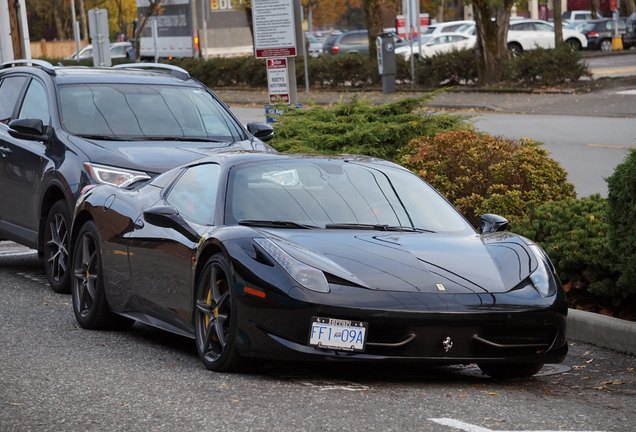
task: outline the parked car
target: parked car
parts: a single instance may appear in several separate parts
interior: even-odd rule
[[[623,37],[623,46],[626,50],[636,46],[636,12],[626,19],[626,31]]]
[[[359,156],[317,156],[225,152],[174,169],[158,177],[122,189],[106,185],[94,187],[80,198],[75,213],[72,234],[72,305],[78,324],[87,329],[126,327],[137,321],[194,339],[200,359],[209,370],[224,371],[235,369],[242,357],[307,360],[376,361],[398,360],[463,364],[475,362],[486,373],[495,377],[520,377],[534,375],[547,362],[562,362],[568,349],[565,334],[567,308],[564,292],[545,252],[535,242],[505,231],[508,221],[495,215],[483,215],[480,234],[440,195],[417,176],[391,162]]]
[[[132,50],[132,44],[129,42],[116,42],[110,44],[110,49],[111,59],[117,59],[130,58],[129,52]],[[90,44],[80,50],[78,55],[78,51],[65,58],[67,59],[72,60],[80,60],[85,59],[92,58],[93,52],[92,54],[93,49],[91,44]]]
[[[87,185],[105,183],[118,187],[125,187],[138,181],[151,178],[180,164],[228,147],[269,150],[268,146],[253,136],[268,139],[273,131],[269,125],[250,124],[247,132],[222,101],[184,70],[171,65],[131,64],[108,68],[55,67],[46,62],[34,60],[18,60],[0,64],[0,189],[2,196],[0,203],[0,239],[8,239],[38,250],[42,257],[51,288],[59,293],[70,290],[70,228],[72,211],[81,192]]]
[[[308,55],[315,58],[319,57],[322,53],[323,46],[323,42],[316,36],[310,33],[305,32],[307,51]]]
[[[369,49],[368,30],[355,30],[341,33],[335,33],[327,37],[323,43],[323,54],[329,55],[344,54],[361,54],[368,55]]]
[[[618,28],[618,35],[622,37],[626,32],[626,21],[622,18],[617,21],[618,25],[617,28],[613,19],[602,19],[588,22],[583,29],[583,33],[587,38],[588,44],[587,48],[591,50],[600,50],[604,52],[608,52],[612,50],[612,39],[615,35],[615,29]]]
[[[419,47],[417,41],[410,45],[406,45],[395,49],[396,55],[402,55],[406,60],[410,59],[411,53],[417,57],[430,57],[436,54],[445,53],[455,50],[472,49],[475,45],[476,37],[474,36],[461,33],[439,33],[435,35],[421,35],[419,39]]]
[[[429,25],[422,31],[421,35],[435,35],[441,33],[452,33],[459,32],[460,29],[466,28],[466,25],[474,24],[474,21],[470,20],[459,20],[457,21],[443,22]]]
[[[597,12],[595,18],[590,10],[573,10],[569,11],[563,11],[562,16],[563,20],[569,22],[585,22],[596,19],[603,18],[601,14]]]
[[[323,54],[331,55],[342,54],[358,54],[369,55],[369,49],[368,30],[355,30],[342,33],[335,33],[327,37],[323,43]],[[405,40],[394,34],[395,44],[396,48],[408,44]]]
[[[541,20],[524,19],[511,22],[508,33],[508,46],[513,55],[518,55],[525,51],[537,48],[555,48],[555,43],[554,24]],[[575,50],[580,50],[588,46],[588,41],[582,33],[572,30],[563,28],[563,40]]]

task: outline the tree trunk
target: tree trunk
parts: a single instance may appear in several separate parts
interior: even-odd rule
[[[135,61],[140,63],[141,59],[140,47],[141,36],[147,24],[149,19],[152,15],[157,13],[160,9],[161,4],[163,0],[150,0],[148,6],[145,11],[144,15],[139,19],[138,24],[135,30],[133,44],[135,56]]]
[[[382,22],[381,10],[380,6],[381,0],[364,0],[364,12],[368,31],[369,47],[369,55],[373,63],[377,65],[377,58],[376,39],[378,34],[382,32],[383,27]]]
[[[554,0],[553,3],[554,22],[555,36],[555,47],[559,47],[563,45],[564,41],[563,40],[562,11],[562,7],[561,0]]]
[[[63,20],[62,16],[63,12],[63,4],[57,1],[53,5],[53,11],[54,22],[58,39],[63,40],[67,39],[66,31],[63,24]]]
[[[591,9],[592,15],[594,19],[597,19],[598,17],[597,13],[599,12],[600,8],[600,0],[591,0]]]
[[[440,3],[437,9],[437,14],[436,18],[437,22],[444,22],[444,0],[440,0]]]
[[[82,39],[87,40],[89,39],[87,20],[86,10],[85,7],[84,0],[79,0],[79,9],[80,25],[81,29]]]
[[[509,53],[507,43],[507,36],[510,19],[510,12],[515,0],[503,0],[502,4],[498,5],[494,2],[487,0],[473,0],[473,11],[476,23],[477,38],[476,43],[476,49],[478,78],[480,86],[487,86],[499,82],[502,78],[503,69],[501,64],[509,58]]]
[[[624,0],[624,2],[626,10],[627,15],[630,16],[635,12],[636,12],[636,5],[634,0]]]

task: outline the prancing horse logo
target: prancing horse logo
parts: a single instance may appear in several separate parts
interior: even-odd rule
[[[449,352],[452,347],[453,347],[453,343],[450,337],[446,337],[442,343],[445,352]]]

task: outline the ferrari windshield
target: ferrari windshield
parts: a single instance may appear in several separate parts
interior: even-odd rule
[[[89,138],[117,140],[200,140],[233,142],[242,139],[242,128],[219,102],[203,89],[198,87],[174,86],[150,84],[103,84],[72,84],[60,86],[61,117],[64,128],[72,134]]]
[[[471,229],[465,220],[452,206],[427,184],[408,171],[384,165],[359,163],[353,161],[314,159],[296,160],[290,161],[261,161],[257,164],[248,164],[236,167],[230,173],[226,214],[226,222],[256,225],[260,222],[266,227],[310,227],[352,229],[356,228],[411,231],[416,230],[440,232],[461,231]]]

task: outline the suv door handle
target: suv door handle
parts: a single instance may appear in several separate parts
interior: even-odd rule
[[[6,157],[12,153],[12,150],[6,147],[0,147],[0,154],[2,154],[2,157]]]

